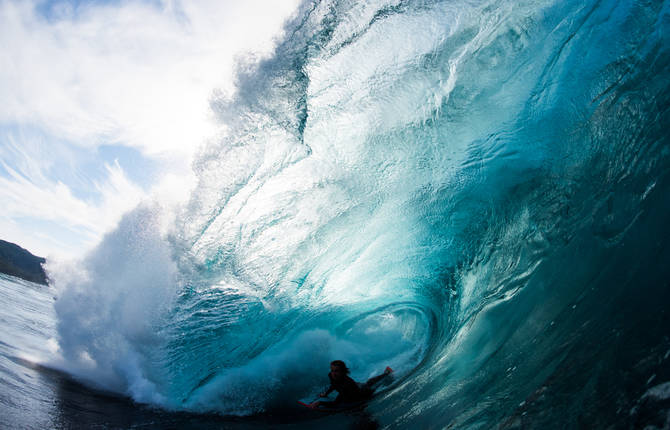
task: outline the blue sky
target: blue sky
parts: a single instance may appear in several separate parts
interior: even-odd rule
[[[180,200],[186,197],[193,181],[190,165],[199,147],[220,132],[225,125],[215,123],[208,104],[214,91],[233,94],[232,75],[236,57],[247,54],[268,55],[284,21],[295,11],[297,0],[105,1],[61,0],[56,1],[0,0],[0,97],[0,205],[0,239],[16,242],[36,254],[53,258],[79,257],[98,242],[105,232],[115,227],[123,213],[145,200]]]

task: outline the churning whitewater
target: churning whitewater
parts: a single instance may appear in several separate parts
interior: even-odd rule
[[[652,389],[670,380],[668,325],[669,181],[670,18],[668,1],[364,1],[306,1],[287,25],[272,57],[239,65],[235,94],[214,98],[211,106],[221,125],[220,135],[205,145],[193,167],[198,179],[189,201],[176,211],[152,201],[133,210],[85,259],[68,268],[52,267],[60,360],[55,365],[85,382],[167,410],[242,416],[284,413],[298,418],[297,399],[313,399],[327,384],[328,362],[340,358],[360,382],[391,365],[395,380],[381,388],[366,410],[375,421],[390,428],[595,427],[653,422],[670,405]],[[332,424],[345,417],[317,417]]]

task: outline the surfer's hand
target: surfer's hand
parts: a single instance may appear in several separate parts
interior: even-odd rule
[[[319,394],[319,397],[327,397],[327,396],[326,392],[323,392]]]
[[[318,408],[321,404],[320,400],[315,402],[311,403],[309,406],[314,409],[314,408]]]

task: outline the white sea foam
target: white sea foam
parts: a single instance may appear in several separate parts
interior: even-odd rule
[[[58,319],[58,340],[61,356],[56,365],[77,376],[98,386],[129,395],[141,402],[162,403],[163,397],[152,375],[158,370],[153,367],[152,356],[162,341],[157,335],[156,327],[174,297],[176,271],[167,242],[159,230],[160,211],[155,207],[141,206],[124,216],[116,230],[106,235],[101,244],[79,263],[57,264],[47,267],[58,292],[55,307]]]

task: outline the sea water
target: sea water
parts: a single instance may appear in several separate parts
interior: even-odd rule
[[[55,298],[53,308],[35,313],[46,329],[40,335],[52,350],[23,358],[22,324],[10,336],[4,357],[15,357],[3,377],[32,362],[60,370],[59,379],[79,381],[70,393],[87,392],[102,427],[170,423],[210,425],[367,426],[390,428],[577,428],[660,426],[668,424],[670,367],[669,192],[670,13],[667,1],[337,1],[304,2],[270,58],[243,63],[238,70],[235,94],[215,97],[211,106],[223,129],[203,148],[193,167],[199,181],[188,202],[176,211],[150,201],[133,210],[93,251],[76,264],[48,266]],[[391,365],[396,371],[361,415],[314,416],[295,401],[312,400],[327,384],[328,363],[344,359],[360,382]],[[10,422],[41,423],[50,412],[31,414],[6,402]],[[46,388],[22,397],[35,402],[60,396]],[[10,394],[33,383],[19,381],[3,389]],[[16,315],[31,320],[34,311],[25,308]],[[12,280],[6,288],[35,289]],[[104,404],[124,404],[110,413]]]

